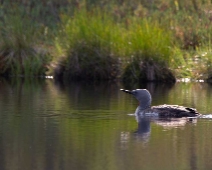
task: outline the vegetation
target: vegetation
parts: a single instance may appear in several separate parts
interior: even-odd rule
[[[77,1],[73,0],[69,1],[65,0],[59,2],[52,0],[47,2],[42,0],[25,2],[21,0],[16,2],[8,0],[1,5],[0,22],[0,74],[9,75],[35,76],[49,74],[54,74],[58,77],[68,79],[105,80],[117,79],[121,77],[126,81],[150,80],[163,81],[172,81],[176,78],[206,79],[210,80],[212,76],[211,55],[211,32],[212,28],[211,19],[211,14],[212,3],[208,1],[166,1],[162,0],[152,1],[148,1],[144,0],[140,1],[109,1],[105,0],[100,2],[94,1]]]
[[[59,61],[64,64],[65,70],[64,74],[69,77],[75,79],[90,79],[95,80],[108,79],[112,79],[117,78],[120,69],[119,63],[119,59],[116,50],[121,38],[121,34],[120,30],[117,25],[113,22],[113,18],[107,15],[103,14],[99,11],[92,11],[95,13],[90,13],[83,10],[75,13],[73,18],[66,19],[66,15],[63,19],[64,21],[63,29],[60,35],[56,41],[56,46],[61,56],[66,56],[64,62]]]
[[[19,16],[4,17],[4,27],[2,27],[1,31],[0,54],[0,73],[6,75],[32,76],[45,75],[47,67],[47,63],[50,61],[50,57],[48,53],[43,49],[36,45],[36,31],[34,26],[32,22],[27,18],[22,18]]]
[[[134,71],[140,73],[142,69],[138,67],[139,68],[135,70],[132,68],[137,68],[135,65],[140,65],[141,60],[147,62],[151,65],[162,65],[166,71],[171,62],[171,57],[173,52],[171,48],[172,44],[171,39],[171,32],[165,32],[159,25],[159,24],[150,20],[140,20],[136,18],[132,18],[132,23],[127,23],[119,20],[115,20],[112,16],[103,12],[99,12],[99,8],[92,11],[82,10],[75,13],[73,18],[68,18],[64,17],[65,22],[61,31],[62,32],[56,41],[56,45],[60,56],[68,56],[63,58],[68,61],[60,60],[59,68],[62,64],[65,69],[61,69],[64,73],[68,72],[68,76],[72,78],[89,79],[113,79],[118,77],[120,72],[120,65],[119,61],[121,58],[121,63],[124,69],[130,61],[131,69],[128,69],[127,77],[125,74],[123,78],[130,77],[137,79],[141,78],[136,75]],[[155,71],[155,73],[159,71],[162,76],[157,73],[157,79],[153,78],[155,80],[167,79],[162,72],[163,68]],[[150,80],[147,75],[146,80]]]

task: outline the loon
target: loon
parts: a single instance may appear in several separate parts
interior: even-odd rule
[[[137,109],[136,110],[136,114],[140,114],[136,116],[139,116],[144,115],[155,116],[163,118],[173,118],[192,117],[197,117],[201,115],[202,114],[198,113],[196,109],[182,106],[176,105],[165,105],[167,104],[157,106],[153,106],[151,107],[152,98],[150,92],[146,89],[141,89],[131,90],[133,91],[128,90],[120,89],[122,91],[131,94],[139,101],[139,105]]]

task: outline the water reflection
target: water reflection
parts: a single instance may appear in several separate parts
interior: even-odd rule
[[[146,115],[139,115],[137,112],[137,108],[134,115],[135,115],[138,125],[137,129],[134,133],[135,138],[140,140],[144,143],[146,143],[149,141],[151,134],[151,124],[155,124],[164,128],[164,129],[168,129],[175,128],[183,127],[187,124],[185,123],[191,123],[196,124],[198,118],[189,118],[185,117],[181,118],[160,118],[152,116]]]
[[[212,127],[212,121],[205,119],[200,119],[196,122],[169,120],[161,120],[148,117],[142,117],[136,122],[134,117],[127,115],[133,113],[137,105],[137,101],[130,96],[128,96],[119,91],[122,85],[114,83],[92,84],[82,83],[59,84],[52,80],[28,81],[24,80],[0,81],[0,169],[29,169],[33,170],[60,169],[67,169],[90,170],[97,169],[120,170],[141,169],[145,170],[156,169],[186,169],[190,170],[195,169],[210,169],[212,165],[211,161],[212,151],[211,143],[212,135],[211,131]],[[153,105],[164,104],[177,104],[181,105],[194,106],[202,113],[206,114],[212,112],[212,89],[210,85],[206,84],[190,84],[180,83],[170,87],[151,84],[146,86],[144,85],[135,88],[146,88],[151,91],[153,98]],[[148,144],[143,148],[142,143]]]
[[[83,110],[94,110],[99,108],[108,110],[111,109],[111,104],[114,104],[111,102],[118,98],[119,92],[117,89],[119,88],[119,84],[117,83],[101,82],[103,83],[88,82],[90,83],[84,82],[70,82],[60,83],[56,82],[55,84],[58,89],[66,95],[70,105],[72,108],[78,110],[78,109]]]
[[[146,116],[144,116],[142,117],[138,119],[137,118],[138,123],[138,127],[137,129],[134,133],[135,138],[140,140],[144,142],[145,143],[147,143],[149,141],[151,130],[151,118]]]

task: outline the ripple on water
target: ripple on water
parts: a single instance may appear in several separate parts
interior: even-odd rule
[[[206,115],[202,115],[201,118],[206,119],[211,119],[212,121],[212,114],[208,114]]]

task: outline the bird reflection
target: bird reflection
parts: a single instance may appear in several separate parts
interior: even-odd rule
[[[138,139],[139,139],[146,143],[147,142],[149,141],[151,130],[151,118],[147,116],[141,116],[143,117],[136,118],[138,122],[138,126],[136,131],[134,133],[135,138]]]
[[[133,133],[135,138],[144,142],[145,143],[147,143],[149,141],[151,133],[151,123],[153,123],[163,127],[164,129],[168,129],[175,128],[183,127],[188,123],[194,123],[194,125],[197,121],[197,118],[192,117],[174,118],[161,118],[153,116],[141,114],[139,114],[138,109],[138,107],[135,112],[135,116],[138,123],[138,125],[137,130]]]

